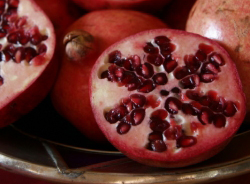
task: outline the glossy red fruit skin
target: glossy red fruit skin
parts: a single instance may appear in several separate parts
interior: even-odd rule
[[[231,57],[235,63],[241,79],[244,91],[246,95],[247,103],[247,118],[250,118],[250,91],[249,82],[250,72],[249,60],[250,56],[249,52],[250,46],[249,44],[250,40],[250,33],[248,30],[250,11],[250,2],[246,0],[239,1],[233,0],[224,1],[222,0],[217,0],[207,1],[197,0],[197,1],[191,11],[187,23],[186,30],[190,32],[196,33],[217,41],[220,44],[226,49]]]
[[[88,92],[89,89],[88,84],[91,69],[94,63],[103,50],[120,39],[144,30],[156,28],[163,28],[167,26],[164,23],[158,19],[147,14],[128,10],[102,10],[89,13],[85,15],[70,26],[67,32],[80,29],[88,32],[94,37],[97,50],[96,48],[83,59],[77,63],[67,60],[67,56],[63,56],[61,68],[56,82],[51,94],[51,98],[55,108],[60,114],[68,120],[84,134],[88,138],[97,142],[108,142],[97,125],[91,110]]]
[[[109,141],[120,151],[130,158],[141,163],[152,166],[169,168],[182,167],[195,164],[205,160],[219,153],[230,141],[240,126],[245,116],[246,107],[245,106],[245,98],[236,68],[229,56],[223,48],[215,42],[203,38],[195,34],[191,34],[197,38],[201,38],[206,40],[218,48],[222,49],[224,56],[228,58],[232,67],[232,72],[237,88],[234,89],[238,92],[239,98],[242,103],[240,108],[241,112],[234,120],[230,129],[227,129],[227,132],[216,137],[216,141],[206,140],[206,137],[196,148],[196,144],[192,149],[186,148],[188,152],[184,153],[179,152],[174,156],[168,152],[164,152],[166,155],[162,153],[154,153],[145,149],[144,145],[138,145],[140,141],[145,143],[144,137],[145,131],[140,131],[138,127],[137,130],[134,130],[135,135],[128,135],[128,137],[122,137],[116,133],[115,125],[114,125],[107,122],[103,114],[106,106],[112,106],[112,104],[115,100],[126,97],[131,93],[121,88],[113,89],[111,88],[116,86],[109,81],[109,85],[104,79],[100,79],[100,65],[103,65],[103,59],[107,57],[108,54],[117,49],[122,49],[121,43],[131,42],[135,45],[141,45],[141,43],[133,43],[134,40],[142,35],[147,33],[151,34],[151,32],[158,31],[157,35],[163,35],[168,32],[178,35],[179,34],[185,35],[190,33],[177,30],[171,30],[154,30],[142,32],[134,35],[114,44],[104,51],[98,59],[92,69],[92,71],[89,86],[91,86],[90,91],[91,104],[97,123]],[[143,130],[147,130],[146,125],[147,121],[137,126],[142,125]],[[101,95],[106,92],[107,94],[111,93],[111,95],[107,95],[105,99]],[[102,89],[102,94],[100,94],[98,89]],[[131,50],[135,50],[135,48],[131,48]],[[176,36],[169,36],[174,38]],[[100,84],[100,80],[103,85]],[[149,115],[145,116],[149,118]]]
[[[89,11],[92,11],[104,9],[130,9],[143,11],[148,12],[156,12],[160,10],[167,4],[172,0],[132,0],[134,1],[128,0],[94,0],[96,1],[88,0],[73,0],[74,2],[83,8]]]
[[[31,111],[33,109],[48,95],[55,81],[57,75],[58,67],[58,60],[52,60],[55,48],[56,37],[55,35],[53,26],[50,20],[43,11],[33,0],[29,0],[28,4],[32,4],[35,10],[42,13],[44,17],[41,19],[46,19],[46,27],[50,30],[49,34],[50,44],[48,45],[50,48],[49,54],[43,59],[39,58],[40,56],[35,57],[31,62],[37,61],[38,63],[41,61],[46,60],[45,66],[43,70],[36,79],[32,81],[24,87],[23,91],[19,93],[14,95],[10,94],[10,99],[6,105],[5,102],[1,102],[0,116],[1,116],[0,124],[0,128],[4,127],[14,122]],[[20,4],[26,1],[28,0],[20,0]],[[4,107],[2,103],[5,103]]]

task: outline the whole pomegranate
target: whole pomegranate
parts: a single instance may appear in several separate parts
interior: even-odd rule
[[[98,142],[104,142],[106,140],[96,124],[90,105],[88,90],[89,90],[88,83],[91,69],[98,56],[100,55],[102,51],[112,44],[121,39],[141,31],[150,29],[167,27],[164,23],[158,19],[150,15],[139,12],[127,10],[102,10],[92,12],[85,15],[70,26],[64,39],[65,47],[64,55],[62,58],[62,65],[55,85],[52,91],[51,98],[56,109],[60,114],[71,122],[87,137]]]
[[[50,19],[52,22],[54,26],[57,37],[59,38],[62,33],[63,35],[63,31],[65,31],[67,27],[71,25],[77,19],[81,17],[84,13],[84,11],[78,7],[75,3],[72,2],[72,0],[35,0],[36,3],[40,6]]]
[[[83,8],[89,11],[91,11],[103,9],[131,9],[144,11],[149,12],[155,12],[160,10],[167,4],[172,0],[93,0],[73,0],[74,2]]]
[[[217,41],[226,49],[235,63],[237,68],[243,85],[243,89],[246,95],[247,101],[247,117],[250,117],[250,89],[249,85],[250,71],[250,64],[249,66],[250,56],[249,50],[250,48],[250,34],[249,30],[250,16],[250,1],[246,0],[239,1],[235,0],[210,0],[212,1],[197,0],[189,16],[187,23],[186,30],[190,32],[194,32]]]
[[[125,155],[139,162],[153,166],[164,167],[181,167],[197,163],[209,158],[224,148],[241,125],[245,115],[245,100],[238,74],[234,63],[230,58],[227,52],[216,42],[201,36],[183,31],[167,29],[157,29],[142,32],[126,38],[111,46],[102,53],[92,68],[90,80],[90,96],[92,109],[96,120],[100,128],[111,143]]]
[[[0,75],[0,91],[1,95],[0,100],[0,127],[3,127],[15,121],[23,115],[27,113],[35,107],[47,94],[52,86],[53,83],[56,76],[57,64],[55,61],[51,62],[55,47],[55,38],[54,29],[49,19],[33,0],[0,0],[0,7],[1,23],[0,34],[1,41],[0,44],[0,53],[1,59],[0,66],[1,70]]]

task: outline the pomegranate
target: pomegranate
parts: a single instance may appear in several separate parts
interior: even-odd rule
[[[0,127],[3,127],[15,121],[23,115],[27,113],[31,110],[46,96],[52,85],[56,76],[57,62],[51,62],[55,47],[55,36],[53,26],[48,18],[41,9],[37,6],[33,0],[0,0],[0,7],[1,22],[0,35],[1,38],[0,49],[1,60],[0,65],[1,70],[0,75],[0,89],[1,93],[0,102],[0,114],[1,118],[0,123]]]
[[[52,0],[54,1],[48,0],[35,0],[36,3],[40,6],[50,19],[52,22],[54,26],[57,37],[59,38],[62,33],[63,35],[63,31],[75,21],[79,18],[84,14],[84,11],[80,8],[74,3],[70,0]]]
[[[249,44],[250,40],[249,24],[250,8],[250,1],[246,0],[239,1],[235,0],[215,0],[207,1],[197,0],[189,16],[187,23],[186,30],[192,32],[199,34],[217,41],[226,49],[235,63],[241,79],[243,86],[243,91],[245,92],[247,101],[247,117],[250,118],[250,88],[249,86],[250,70],[249,60],[250,56],[249,52],[250,46]]]
[[[55,85],[52,91],[51,98],[55,108],[59,113],[74,125],[88,138],[97,142],[107,142],[107,141],[102,133],[99,129],[95,121],[90,105],[88,90],[88,83],[91,69],[98,56],[100,55],[102,51],[112,44],[119,40],[128,36],[144,30],[158,28],[163,28],[167,26],[157,18],[147,14],[139,12],[127,10],[101,10],[88,13],[71,25],[68,30],[64,40],[65,46],[65,52],[62,61],[62,65]]]
[[[168,26],[174,29],[178,29],[185,30],[186,24],[186,22],[188,18],[189,13],[196,0],[172,0],[163,10],[163,14],[162,19],[166,22]]]
[[[101,54],[92,69],[90,80],[90,94],[92,110],[99,126],[107,138],[116,148],[129,157],[139,162],[153,166],[164,167],[181,167],[197,163],[209,158],[224,148],[241,125],[245,115],[245,100],[238,74],[235,65],[225,50],[216,42],[198,35],[179,30],[165,29],[157,29],[142,32],[131,36],[111,46]]]
[[[103,9],[131,9],[144,11],[149,12],[156,12],[160,10],[167,4],[172,0],[93,0],[73,0],[74,2],[83,8],[89,11],[91,11]]]

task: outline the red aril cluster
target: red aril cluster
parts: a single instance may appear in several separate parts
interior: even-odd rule
[[[220,151],[228,142],[242,123],[245,113],[245,101],[237,71],[234,64],[224,49],[214,42],[203,37],[182,31],[163,29],[147,31],[131,36],[111,46],[99,57],[92,70],[90,82],[91,103],[95,118],[101,129],[111,143],[127,156],[142,163],[163,167],[178,167],[193,164],[209,158]]]

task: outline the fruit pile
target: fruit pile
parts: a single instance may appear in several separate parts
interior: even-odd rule
[[[248,52],[250,33],[248,29],[250,9],[250,2],[244,0],[239,3],[234,0],[225,1],[219,0],[204,1],[200,0],[118,0],[0,0],[0,35],[1,39],[0,86],[1,93],[0,102],[0,127],[7,126],[32,110],[47,96],[49,96],[57,112],[80,131],[85,136],[96,144],[111,144],[128,157],[141,163],[158,167],[183,167],[201,162],[217,154],[228,144],[240,127],[250,109],[250,89],[247,85],[249,66]]]

